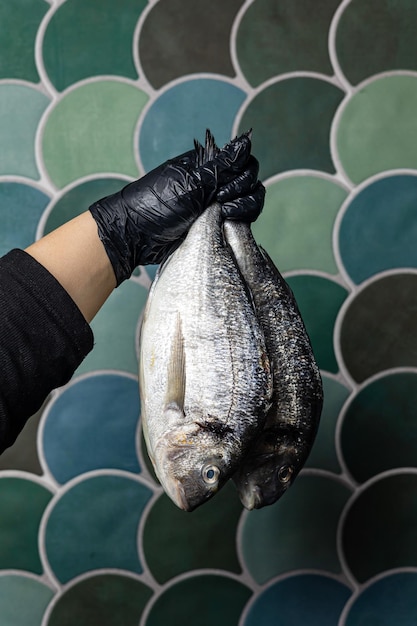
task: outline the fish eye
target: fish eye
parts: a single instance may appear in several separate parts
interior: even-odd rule
[[[279,468],[278,473],[278,478],[281,483],[285,485],[289,482],[293,474],[293,467],[289,465],[283,465]]]
[[[203,466],[202,471],[202,477],[205,483],[209,485],[214,485],[218,480],[220,473],[220,471],[218,467],[214,465],[210,464]]]

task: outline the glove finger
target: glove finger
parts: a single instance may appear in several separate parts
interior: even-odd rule
[[[259,180],[255,188],[250,194],[222,204],[222,215],[224,219],[237,220],[247,222],[254,222],[259,216],[264,206],[265,192],[265,188]]]
[[[241,174],[234,178],[229,182],[223,185],[218,191],[216,199],[221,203],[225,203],[240,197],[248,195],[256,186],[258,181],[259,163],[255,157],[251,155],[249,158],[246,169]]]
[[[247,132],[238,137],[237,137],[223,147],[214,158],[211,163],[215,166],[219,185],[229,182],[231,178],[241,171],[245,168],[250,155],[251,147],[251,140]]]

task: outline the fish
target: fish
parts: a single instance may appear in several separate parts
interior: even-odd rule
[[[265,250],[256,243],[249,224],[228,220],[224,224],[225,236],[253,298],[256,312],[265,336],[266,346],[272,369],[273,383],[273,395],[264,426],[241,464],[232,478],[244,507],[249,510],[273,504],[289,489],[308,458],[317,434],[323,403],[323,391],[321,375],[314,356],[309,336],[307,332],[293,292]]]
[[[214,202],[195,221],[181,244],[160,267],[148,294],[139,336],[139,378],[142,428],[147,449],[157,477],[167,494],[179,508],[191,512],[218,492],[234,473],[255,437],[263,427],[272,394],[272,375],[263,332],[255,313],[251,295],[224,238],[220,203]],[[207,138],[205,155],[209,154]]]

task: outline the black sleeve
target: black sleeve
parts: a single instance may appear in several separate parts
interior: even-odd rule
[[[60,284],[47,270],[24,251],[15,249],[0,259],[0,453],[14,442],[29,417],[37,411],[52,390],[68,382],[74,372],[93,346],[93,334],[89,325],[72,299]]]

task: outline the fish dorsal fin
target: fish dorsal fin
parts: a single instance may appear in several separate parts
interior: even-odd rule
[[[203,166],[207,162],[213,160],[220,150],[218,146],[216,145],[214,137],[210,130],[206,129],[205,139],[205,143],[204,148],[198,140],[194,139],[194,144],[197,155],[197,163],[199,167]],[[244,133],[249,139],[251,139],[252,133],[252,128],[250,130]]]
[[[165,402],[167,407],[171,408],[176,407],[183,412],[184,405],[186,376],[185,361],[184,339],[182,332],[181,318],[178,312],[177,314],[174,333],[171,349],[171,353],[168,365],[167,388]]]
[[[219,151],[219,149],[215,142],[214,137],[209,129],[206,129],[205,144],[204,148],[197,140],[194,140],[194,144],[197,154],[197,158],[198,166],[202,166],[208,161],[212,160],[216,155]]]

